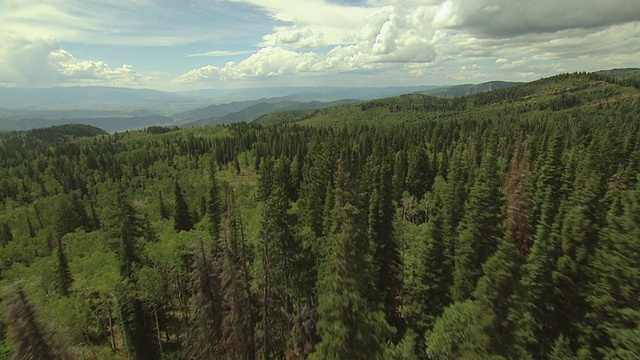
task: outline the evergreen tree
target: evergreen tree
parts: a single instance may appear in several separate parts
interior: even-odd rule
[[[483,275],[479,280],[473,296],[483,309],[492,309],[487,313],[491,314],[492,320],[491,332],[486,334],[491,339],[491,353],[510,357],[510,345],[513,341],[512,336],[513,330],[508,318],[509,313],[512,307],[512,296],[515,291],[519,277],[519,268],[522,259],[517,246],[512,239],[507,238],[500,241],[498,248],[494,254],[489,258],[483,266]]]
[[[61,194],[54,215],[54,234],[56,239],[60,239],[65,235],[74,231],[78,228],[83,228],[86,230],[90,230],[91,226],[90,227],[91,222],[81,201],[80,198],[76,192],[72,192],[68,194]]]
[[[490,336],[493,332],[493,318],[490,308],[486,310],[481,303],[471,300],[460,302],[455,302],[447,307],[435,323],[432,330],[426,334],[426,354],[428,359],[442,360],[467,359],[497,359],[491,354],[492,340]]]
[[[458,230],[459,237],[455,245],[455,260],[454,281],[452,289],[452,295],[455,300],[463,300],[469,297],[482,273],[482,264],[494,251],[499,240],[502,236],[502,214],[503,200],[499,180],[497,175],[496,158],[491,152],[486,152],[481,169],[468,198],[465,207],[465,215]]]
[[[401,283],[400,256],[399,247],[395,238],[393,224],[394,212],[392,194],[393,194],[391,168],[386,158],[378,152],[373,152],[372,159],[370,166],[374,177],[369,181],[372,188],[369,198],[367,237],[373,256],[373,266],[375,285],[375,290],[372,295],[373,301],[383,304],[386,318],[388,323],[397,329],[403,327],[403,322],[398,311],[400,305],[398,301],[400,293]]]
[[[429,198],[427,211],[428,215],[428,223],[419,227],[421,231],[419,236],[412,240],[405,252],[404,271],[403,311],[409,325],[417,334],[423,334],[432,327],[435,321],[449,301],[449,288],[451,284],[451,275],[453,264],[450,251],[451,231],[448,200],[449,188],[444,180],[439,176],[435,179],[433,195]],[[424,351],[420,345],[420,353]],[[421,340],[417,341],[421,345]]]
[[[284,315],[288,315],[291,308],[291,296],[294,291],[291,283],[292,269],[291,264],[298,249],[293,249],[293,241],[290,230],[288,210],[289,210],[289,198],[285,193],[289,179],[288,180],[285,161],[281,158],[275,163],[268,157],[262,168],[259,186],[264,200],[264,207],[261,225],[261,253],[262,267],[261,271],[262,313],[262,354],[265,359],[283,357],[285,352],[286,334],[288,330],[287,321]]]
[[[513,351],[516,356],[523,358],[527,357],[539,358],[550,352],[557,334],[556,318],[554,314],[555,303],[552,276],[560,250],[559,229],[560,225],[558,213],[562,194],[562,165],[560,159],[560,153],[558,136],[554,136],[551,141],[537,182],[536,203],[533,210],[540,213],[534,237],[533,246],[522,269],[522,275],[514,301],[514,306],[509,316],[514,326],[515,347]]]
[[[218,244],[220,235],[220,226],[223,212],[219,190],[219,187],[216,176],[215,164],[211,163],[209,168],[210,172],[209,177],[209,192],[207,202],[207,214],[209,219],[210,233],[213,239],[214,244]],[[216,247],[215,252],[222,251]]]
[[[205,248],[204,241],[200,239],[195,250],[191,272],[191,286],[192,294],[189,300],[190,314],[189,323],[186,328],[186,332],[184,340],[184,358],[196,360],[218,359],[221,350],[222,295],[219,274],[215,267],[211,254]]]
[[[418,200],[423,198],[425,193],[431,190],[433,179],[433,173],[429,159],[424,146],[420,146],[409,155],[406,182],[407,191]]]
[[[377,304],[372,304],[365,295],[370,285],[370,266],[366,262],[367,254],[366,235],[363,231],[363,220],[361,211],[357,206],[357,196],[354,183],[345,160],[341,157],[336,173],[336,183],[334,191],[334,206],[331,213],[332,219],[331,230],[326,240],[329,249],[325,252],[319,281],[318,318],[318,330],[321,340],[310,359],[382,359],[385,339],[390,334],[391,330]]]
[[[406,152],[404,150],[400,150],[395,154],[394,167],[394,172],[392,181],[393,183],[393,199],[397,202],[395,203],[400,203],[402,195],[406,188],[407,168],[408,167],[407,160]]]
[[[69,296],[69,290],[72,282],[72,278],[71,273],[61,239],[57,239],[57,251],[58,269],[59,279],[57,284],[61,294],[64,296]]]
[[[222,244],[224,245],[221,281],[223,292],[224,316],[222,320],[222,352],[225,359],[232,360],[249,360],[255,358],[255,347],[253,325],[251,313],[252,310],[248,285],[242,278],[243,274],[246,276],[245,266],[243,258],[242,239],[239,239],[235,205],[233,191],[228,187],[226,213],[223,220],[221,230]]]
[[[589,342],[599,353],[598,355],[607,358],[631,358],[637,355],[640,343],[637,339],[640,327],[640,301],[637,295],[640,291],[640,263],[638,259],[640,251],[640,191],[636,188],[623,191],[618,196],[619,200],[614,202],[608,215],[607,225],[600,235],[600,241],[593,260],[592,282],[588,297],[590,307],[589,322],[594,328],[594,339]]]
[[[107,219],[108,235],[117,242],[116,252],[119,258],[121,275],[131,287],[135,286],[135,274],[141,263],[138,247],[138,243],[143,236],[144,224],[124,193],[124,188],[119,186],[116,190],[115,201]],[[118,308],[123,329],[126,348],[130,357],[137,360],[152,359],[157,358],[159,349],[157,339],[154,335],[152,317],[140,299],[134,297],[130,288],[126,286],[119,289],[117,295]]]
[[[169,219],[171,215],[169,209],[168,209],[166,204],[163,199],[162,191],[161,190],[158,194],[158,200],[159,212],[162,219]]]
[[[505,191],[506,203],[505,232],[510,239],[519,248],[521,253],[526,256],[528,254],[533,241],[533,230],[531,224],[532,201],[531,196],[531,177],[528,158],[521,141],[516,146],[511,162],[510,172],[508,176]]]
[[[174,198],[175,202],[174,217],[174,229],[177,231],[189,231],[193,226],[193,220],[181,189],[177,181],[176,180],[174,187]]]
[[[13,241],[13,234],[9,225],[5,222],[4,221],[0,227],[0,245],[4,247]]]
[[[54,349],[49,342],[51,341],[51,335],[45,333],[45,329],[37,317],[36,311],[33,306],[29,301],[24,291],[21,287],[15,287],[6,295],[5,302],[5,308],[8,325],[8,333],[15,346],[15,352],[12,359],[27,359],[50,360],[64,359],[67,357],[63,353]]]

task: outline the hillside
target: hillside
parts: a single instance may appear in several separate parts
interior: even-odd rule
[[[205,126],[227,124],[244,121],[245,122],[251,122],[267,114],[278,112],[287,111],[306,110],[319,109],[358,102],[358,100],[339,100],[330,102],[312,101],[308,102],[286,101],[272,103],[266,102],[259,102],[242,109],[236,112],[229,113],[223,116],[213,118],[209,118],[189,123],[183,124],[183,127]]]
[[[0,358],[11,358],[33,342],[54,349],[68,358],[201,359],[234,352],[233,359],[256,359],[260,353],[274,359],[631,359],[637,352],[637,334],[640,329],[640,260],[640,91],[602,74],[561,75],[501,90],[451,99],[412,94],[315,110],[294,110],[264,116],[257,122],[183,129],[154,127],[110,135],[91,126],[69,125],[0,135],[0,282],[4,315],[0,319]],[[338,355],[326,346],[337,343]]]
[[[51,119],[35,118],[22,118],[18,120],[14,120],[0,119],[0,131],[19,131],[65,124],[83,124],[97,127],[103,129],[108,132],[123,131],[137,129],[155,125],[170,125],[174,123],[174,120],[168,117],[157,115],[145,115],[147,116],[119,117],[102,117],[84,118],[80,117]]]
[[[440,88],[419,92],[418,94],[444,98],[452,98],[478,94],[484,92],[497,90],[511,87],[523,84],[522,82],[517,82],[491,81],[489,82],[478,84],[466,84]]]
[[[320,110],[292,113],[273,114],[260,118],[257,123],[272,124],[284,122],[299,122],[303,124],[327,125],[356,121],[398,123],[407,121],[411,122],[439,118],[514,116],[525,116],[530,117],[541,116],[547,112],[573,112],[587,114],[592,114],[600,110],[621,106],[624,111],[638,111],[640,100],[640,89],[622,84],[616,79],[598,74],[577,73],[559,75],[520,85],[458,98],[446,99],[420,94],[410,94]]]

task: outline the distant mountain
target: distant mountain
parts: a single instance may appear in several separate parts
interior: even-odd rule
[[[167,113],[182,109],[192,108],[198,104],[202,104],[204,100],[179,94],[146,89],[134,89],[110,87],[91,86],[87,87],[28,88],[0,88],[0,108],[39,110],[104,110],[115,109],[120,111],[131,109],[154,109],[159,113],[163,112]]]
[[[149,115],[138,117],[110,117],[88,118],[58,119],[51,120],[51,119],[34,118],[15,120],[0,119],[0,131],[16,131],[47,127],[64,124],[82,124],[94,126],[110,132],[138,129],[150,126],[159,125],[172,125],[174,122],[172,118],[158,115]]]
[[[452,98],[465,96],[507,88],[522,84],[521,82],[490,81],[492,82],[488,82],[479,84],[468,84],[458,85],[417,92],[420,94],[443,98]]]
[[[314,94],[295,94],[285,96],[268,98],[264,98],[256,100],[238,101],[224,104],[212,105],[206,107],[182,112],[175,114],[171,116],[178,121],[193,122],[200,120],[203,120],[222,117],[232,113],[238,112],[251,106],[262,103],[302,102],[315,101],[322,101],[322,97]]]
[[[199,90],[180,93],[187,96],[213,99],[213,102],[218,104],[268,98],[296,96],[304,96],[297,98],[291,98],[288,100],[297,101],[330,101],[344,99],[368,100],[414,92],[423,91],[438,88],[437,86],[402,86],[398,87],[279,87],[255,88],[228,90]]]
[[[221,117],[199,120],[182,126],[186,127],[203,126],[225,124],[244,121],[249,122],[253,121],[265,115],[277,112],[287,111],[320,109],[330,107],[359,102],[359,100],[339,100],[328,102],[314,101],[308,102],[286,101],[274,103],[262,102],[254,104],[239,111],[231,113]]]

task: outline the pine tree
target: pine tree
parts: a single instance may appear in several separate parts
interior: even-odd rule
[[[292,272],[291,263],[297,251],[292,248],[293,244],[289,222],[289,198],[285,193],[289,179],[287,175],[285,160],[281,158],[274,163],[271,158],[267,158],[262,168],[259,185],[264,203],[261,227],[260,247],[262,266],[261,272],[262,314],[262,352],[265,359],[284,357],[286,337],[288,328],[284,314],[288,314],[291,307],[291,296],[293,292],[291,281]]]
[[[66,358],[63,353],[54,350],[49,342],[51,339],[51,335],[45,333],[45,329],[37,317],[36,311],[33,306],[29,301],[24,291],[21,287],[17,286],[11,289],[7,297],[5,311],[6,311],[8,326],[8,333],[16,348],[12,359],[23,359],[54,360]]]
[[[420,146],[409,155],[406,182],[407,191],[418,200],[422,198],[426,192],[431,190],[433,179],[433,173],[430,162],[425,149],[424,146]]]
[[[492,340],[490,336],[493,332],[493,317],[490,309],[485,308],[478,302],[471,300],[460,302],[455,302],[447,307],[435,323],[432,330],[426,333],[426,354],[428,359],[442,360],[467,359],[496,359],[492,356]]]
[[[600,241],[593,260],[592,282],[587,300],[590,305],[589,322],[594,328],[594,338],[590,343],[604,358],[631,358],[637,355],[640,343],[637,339],[640,327],[640,301],[637,295],[640,291],[640,263],[638,259],[640,254],[640,192],[637,188],[621,191],[608,214],[607,225],[600,235]]]
[[[4,221],[0,227],[0,245],[4,247],[13,241],[13,234],[9,225],[5,222]]]
[[[310,359],[382,359],[385,339],[390,334],[391,330],[377,304],[372,304],[365,295],[371,283],[370,265],[366,261],[368,248],[366,240],[366,235],[363,231],[363,220],[361,211],[357,206],[357,195],[353,181],[344,158],[341,156],[336,173],[336,183],[334,191],[334,205],[331,215],[333,219],[330,232],[326,240],[328,248],[325,252],[319,281],[318,322],[317,328],[321,339]]]
[[[169,219],[171,215],[169,210],[163,198],[163,196],[161,190],[158,194],[158,200],[159,212],[162,219]]]
[[[521,253],[525,256],[529,253],[533,240],[533,230],[531,224],[532,201],[531,196],[531,177],[528,158],[525,152],[522,142],[518,142],[511,161],[511,166],[505,190],[506,203],[505,232],[510,239],[519,248]]]
[[[176,180],[174,187],[174,198],[175,202],[174,219],[174,229],[177,231],[189,231],[193,226],[193,220],[181,189],[177,181]]]
[[[255,346],[250,295],[248,286],[242,277],[246,276],[242,245],[237,231],[238,227],[235,208],[233,191],[228,187],[227,192],[227,208],[221,229],[221,235],[224,247],[221,280],[223,292],[224,316],[222,320],[222,352],[225,359],[232,360],[249,360],[255,358]]]
[[[483,264],[483,275],[479,280],[473,296],[482,308],[491,309],[492,324],[491,332],[486,334],[492,339],[491,353],[509,357],[513,330],[508,318],[509,313],[512,307],[512,296],[515,292],[519,277],[519,269],[522,259],[519,249],[511,237],[500,241],[498,248],[494,254]]]
[[[454,281],[452,289],[452,295],[455,300],[463,300],[469,297],[482,273],[482,264],[495,250],[498,242],[502,235],[502,215],[503,199],[497,174],[496,159],[493,153],[489,152],[485,154],[480,172],[476,180],[465,205],[465,215],[458,230],[459,237],[455,245],[455,260]]]
[[[142,265],[138,249],[138,243],[143,236],[144,224],[124,193],[124,187],[120,186],[116,189],[115,201],[107,219],[107,229],[109,236],[117,242],[116,252],[119,258],[121,275],[131,286],[135,285],[135,271]],[[133,296],[130,288],[124,287],[118,290],[117,300],[120,319],[123,329],[127,351],[130,357],[137,360],[153,359],[158,357],[159,345],[153,331],[152,316],[141,300]]]
[[[562,176],[563,170],[560,157],[559,136],[554,136],[551,140],[537,183],[537,190],[533,217],[539,219],[536,228],[533,245],[525,263],[522,268],[522,276],[515,295],[514,306],[509,316],[514,326],[515,345],[513,351],[516,356],[523,358],[529,356],[535,358],[540,358],[550,351],[557,334],[554,311],[556,301],[553,296],[554,290],[552,276],[560,250],[560,240],[559,236],[560,226],[559,208],[562,197]],[[537,211],[540,215],[536,216]]]
[[[205,248],[204,241],[200,239],[195,250],[191,272],[191,288],[192,294],[189,300],[190,316],[184,339],[184,350],[185,358],[196,360],[218,359],[221,351],[222,293],[220,282],[219,273],[215,267],[211,254]]]
[[[386,158],[378,152],[373,152],[369,166],[373,173],[373,178],[369,181],[372,188],[369,198],[368,221],[367,234],[369,246],[372,250],[375,290],[372,295],[373,301],[383,304],[386,318],[388,323],[397,329],[404,326],[398,310],[400,306],[399,302],[401,283],[400,256],[399,247],[394,236],[393,220],[395,213],[393,206],[392,193],[393,195],[391,168]]]
[[[57,249],[58,271],[59,276],[58,283],[58,288],[60,289],[60,293],[64,296],[69,296],[69,290],[72,282],[72,278],[71,273],[66,255],[64,251],[62,240],[58,238],[57,241]]]
[[[218,245],[220,234],[220,226],[223,212],[219,190],[219,187],[216,176],[215,164],[211,163],[209,169],[210,169],[209,182],[209,192],[207,202],[207,214],[209,219],[210,233],[213,239],[214,244]],[[215,252],[222,251],[216,247]]]
[[[404,271],[403,312],[411,329],[417,333],[422,334],[432,327],[435,321],[449,301],[450,296],[449,292],[453,263],[449,247],[451,233],[450,218],[449,214],[450,208],[446,197],[449,193],[448,187],[443,178],[437,176],[434,183],[434,192],[428,202],[428,223],[420,226],[420,236],[412,240],[405,252]]]
[[[397,202],[395,203],[400,203],[402,195],[406,188],[407,168],[408,167],[407,160],[406,152],[403,150],[401,150],[395,154],[394,167],[394,172],[392,181],[393,185],[393,199]]]
[[[555,297],[558,302],[556,315],[558,319],[559,329],[567,338],[571,346],[572,350],[576,351],[583,346],[587,345],[589,341],[585,334],[587,327],[584,317],[588,311],[588,304],[585,299],[588,282],[588,277],[594,251],[597,244],[599,229],[599,214],[601,206],[598,200],[601,198],[602,187],[599,173],[583,166],[576,177],[574,192],[570,201],[571,206],[564,217],[561,230],[561,254],[557,261],[555,270],[553,274],[553,281],[555,288]]]

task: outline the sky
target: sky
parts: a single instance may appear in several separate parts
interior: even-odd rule
[[[640,0],[265,0],[0,0],[0,87],[112,86],[177,91],[204,89],[232,89],[252,87],[327,86],[402,86],[477,83],[494,80],[528,81],[559,73],[640,66]]]

